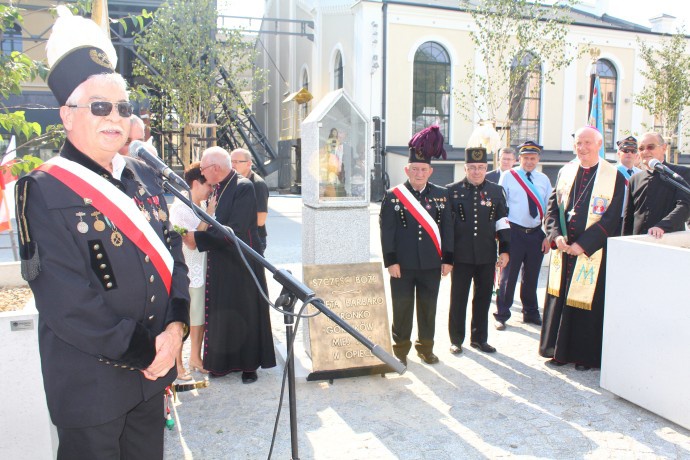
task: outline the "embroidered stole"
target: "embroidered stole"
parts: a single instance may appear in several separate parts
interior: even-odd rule
[[[433,241],[440,258],[442,255],[440,231],[436,222],[430,215],[421,205],[418,200],[414,197],[404,184],[401,184],[394,188],[393,192],[415,219],[425,230]]]
[[[565,303],[569,306],[586,310],[591,310],[594,293],[600,272],[603,253],[603,249],[599,249],[589,257],[583,253],[577,257]],[[615,189],[616,176],[618,173],[617,168],[602,160],[599,164],[594,181],[592,193],[588,205],[588,213],[585,229],[599,221],[610,203]],[[580,162],[574,162],[564,166],[558,178],[556,189],[556,196],[559,209],[562,236],[568,237],[564,211],[568,207],[570,199],[576,199],[571,195]],[[555,296],[561,296],[561,281],[564,260],[562,250],[552,249],[549,269],[548,294]]]
[[[168,249],[163,243],[149,223],[143,216],[131,198],[108,181],[87,168],[73,161],[57,156],[36,168],[43,171],[57,179],[86,201],[87,200],[100,212],[114,223],[117,228],[123,233],[144,253],[149,257],[153,265],[163,280],[168,293],[170,294],[174,261]]]
[[[525,172],[520,168],[516,169],[510,169],[510,172],[517,182],[524,190],[527,195],[528,199],[535,203],[539,213],[540,220],[543,220],[546,204],[545,198],[541,196],[541,195],[535,184],[530,181],[526,176]]]

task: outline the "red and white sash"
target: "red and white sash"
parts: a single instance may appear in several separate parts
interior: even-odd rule
[[[143,216],[131,198],[102,177],[85,167],[73,161],[57,156],[36,168],[53,176],[81,197],[89,200],[92,205],[105,216],[144,253],[148,256],[162,279],[169,294],[171,288],[172,272],[174,261],[169,251],[149,223]]]
[[[540,220],[543,220],[544,214],[545,203],[537,190],[535,185],[530,182],[522,177],[523,171],[517,171],[511,168],[510,172],[515,179],[525,192],[527,196],[528,200],[532,201],[536,206],[539,214]]]
[[[434,244],[440,257],[442,256],[440,232],[436,222],[404,185],[401,184],[394,188],[393,192],[417,221],[426,231],[428,233]]]

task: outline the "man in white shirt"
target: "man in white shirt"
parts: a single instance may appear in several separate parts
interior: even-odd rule
[[[537,285],[543,257],[550,249],[542,229],[543,217],[545,213],[546,203],[552,191],[551,183],[546,175],[536,170],[543,147],[532,141],[527,141],[518,147],[520,166],[502,174],[499,184],[504,188],[507,202],[511,236],[510,255],[509,263],[501,272],[499,291],[497,297],[497,311],[494,315],[496,321],[495,326],[497,330],[504,330],[506,322],[510,317],[518,275],[522,272],[520,294],[524,322],[541,326],[541,317],[538,310]]]

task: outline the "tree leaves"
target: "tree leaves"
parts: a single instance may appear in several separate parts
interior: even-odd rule
[[[683,114],[690,105],[690,56],[686,53],[687,39],[683,30],[679,30],[676,34],[665,37],[661,45],[657,46],[650,44],[638,38],[638,44],[640,48],[640,56],[646,65],[640,72],[647,82],[644,88],[635,96],[635,103],[648,111],[655,119],[656,129],[661,129],[662,135],[668,140],[676,137],[685,124]]]
[[[61,125],[52,125],[47,127],[44,134],[40,123],[27,121],[25,116],[26,112],[15,107],[7,107],[4,102],[12,95],[20,95],[22,91],[22,84],[39,78],[46,79],[48,70],[44,63],[30,59],[26,54],[14,50],[10,55],[0,54],[0,109],[0,127],[17,137],[18,142],[24,142],[17,146],[17,150],[27,148],[37,149],[46,146],[58,146],[64,139],[64,132]],[[0,5],[0,37],[9,29],[14,29],[16,24],[23,24],[23,19],[18,9],[4,5]],[[14,175],[27,172],[33,169],[41,163],[41,159],[31,155],[25,155],[11,166]],[[3,156],[8,152],[3,152]]]
[[[173,0],[156,10],[144,33],[137,36],[136,41],[138,52],[149,65],[137,60],[133,65],[133,74],[144,78],[145,82],[137,89],[142,94],[148,94],[156,104],[167,106],[176,117],[160,121],[165,129],[171,129],[166,124],[204,123],[214,120],[219,104],[219,95],[232,106],[236,105],[226,86],[218,83],[218,65],[224,66],[239,90],[248,89],[248,84],[241,85],[237,82],[251,80],[256,73],[252,66],[255,53],[252,43],[237,30],[218,30],[215,2],[211,0]],[[138,23],[143,28],[143,18]],[[143,11],[141,18],[147,17]]]
[[[516,107],[522,105],[516,98],[524,98],[525,94],[519,94],[515,90],[517,82],[525,82],[534,71],[541,71],[543,83],[553,83],[555,75],[570,64],[581,52],[568,45],[567,38],[570,21],[566,11],[573,5],[569,0],[550,5],[540,1],[520,0],[485,0],[478,3],[465,2],[465,6],[474,19],[475,26],[469,34],[479,56],[479,66],[470,61],[465,67],[465,75],[460,82],[460,88],[456,92],[464,103],[458,104],[464,117],[473,121],[477,115],[482,119],[498,121],[504,126],[517,122],[522,115],[509,113],[510,106]],[[525,59],[531,53],[536,59]],[[548,60],[548,67],[542,64]]]

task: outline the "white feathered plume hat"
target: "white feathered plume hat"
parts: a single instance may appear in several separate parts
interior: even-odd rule
[[[47,57],[50,70],[48,77],[48,85],[56,98],[60,105],[64,105],[71,94],[79,85],[92,75],[107,73],[113,73],[118,58],[109,37],[91,20],[78,16],[73,16],[67,7],[63,5],[57,7],[58,17],[53,26],[51,35],[46,46]]]

